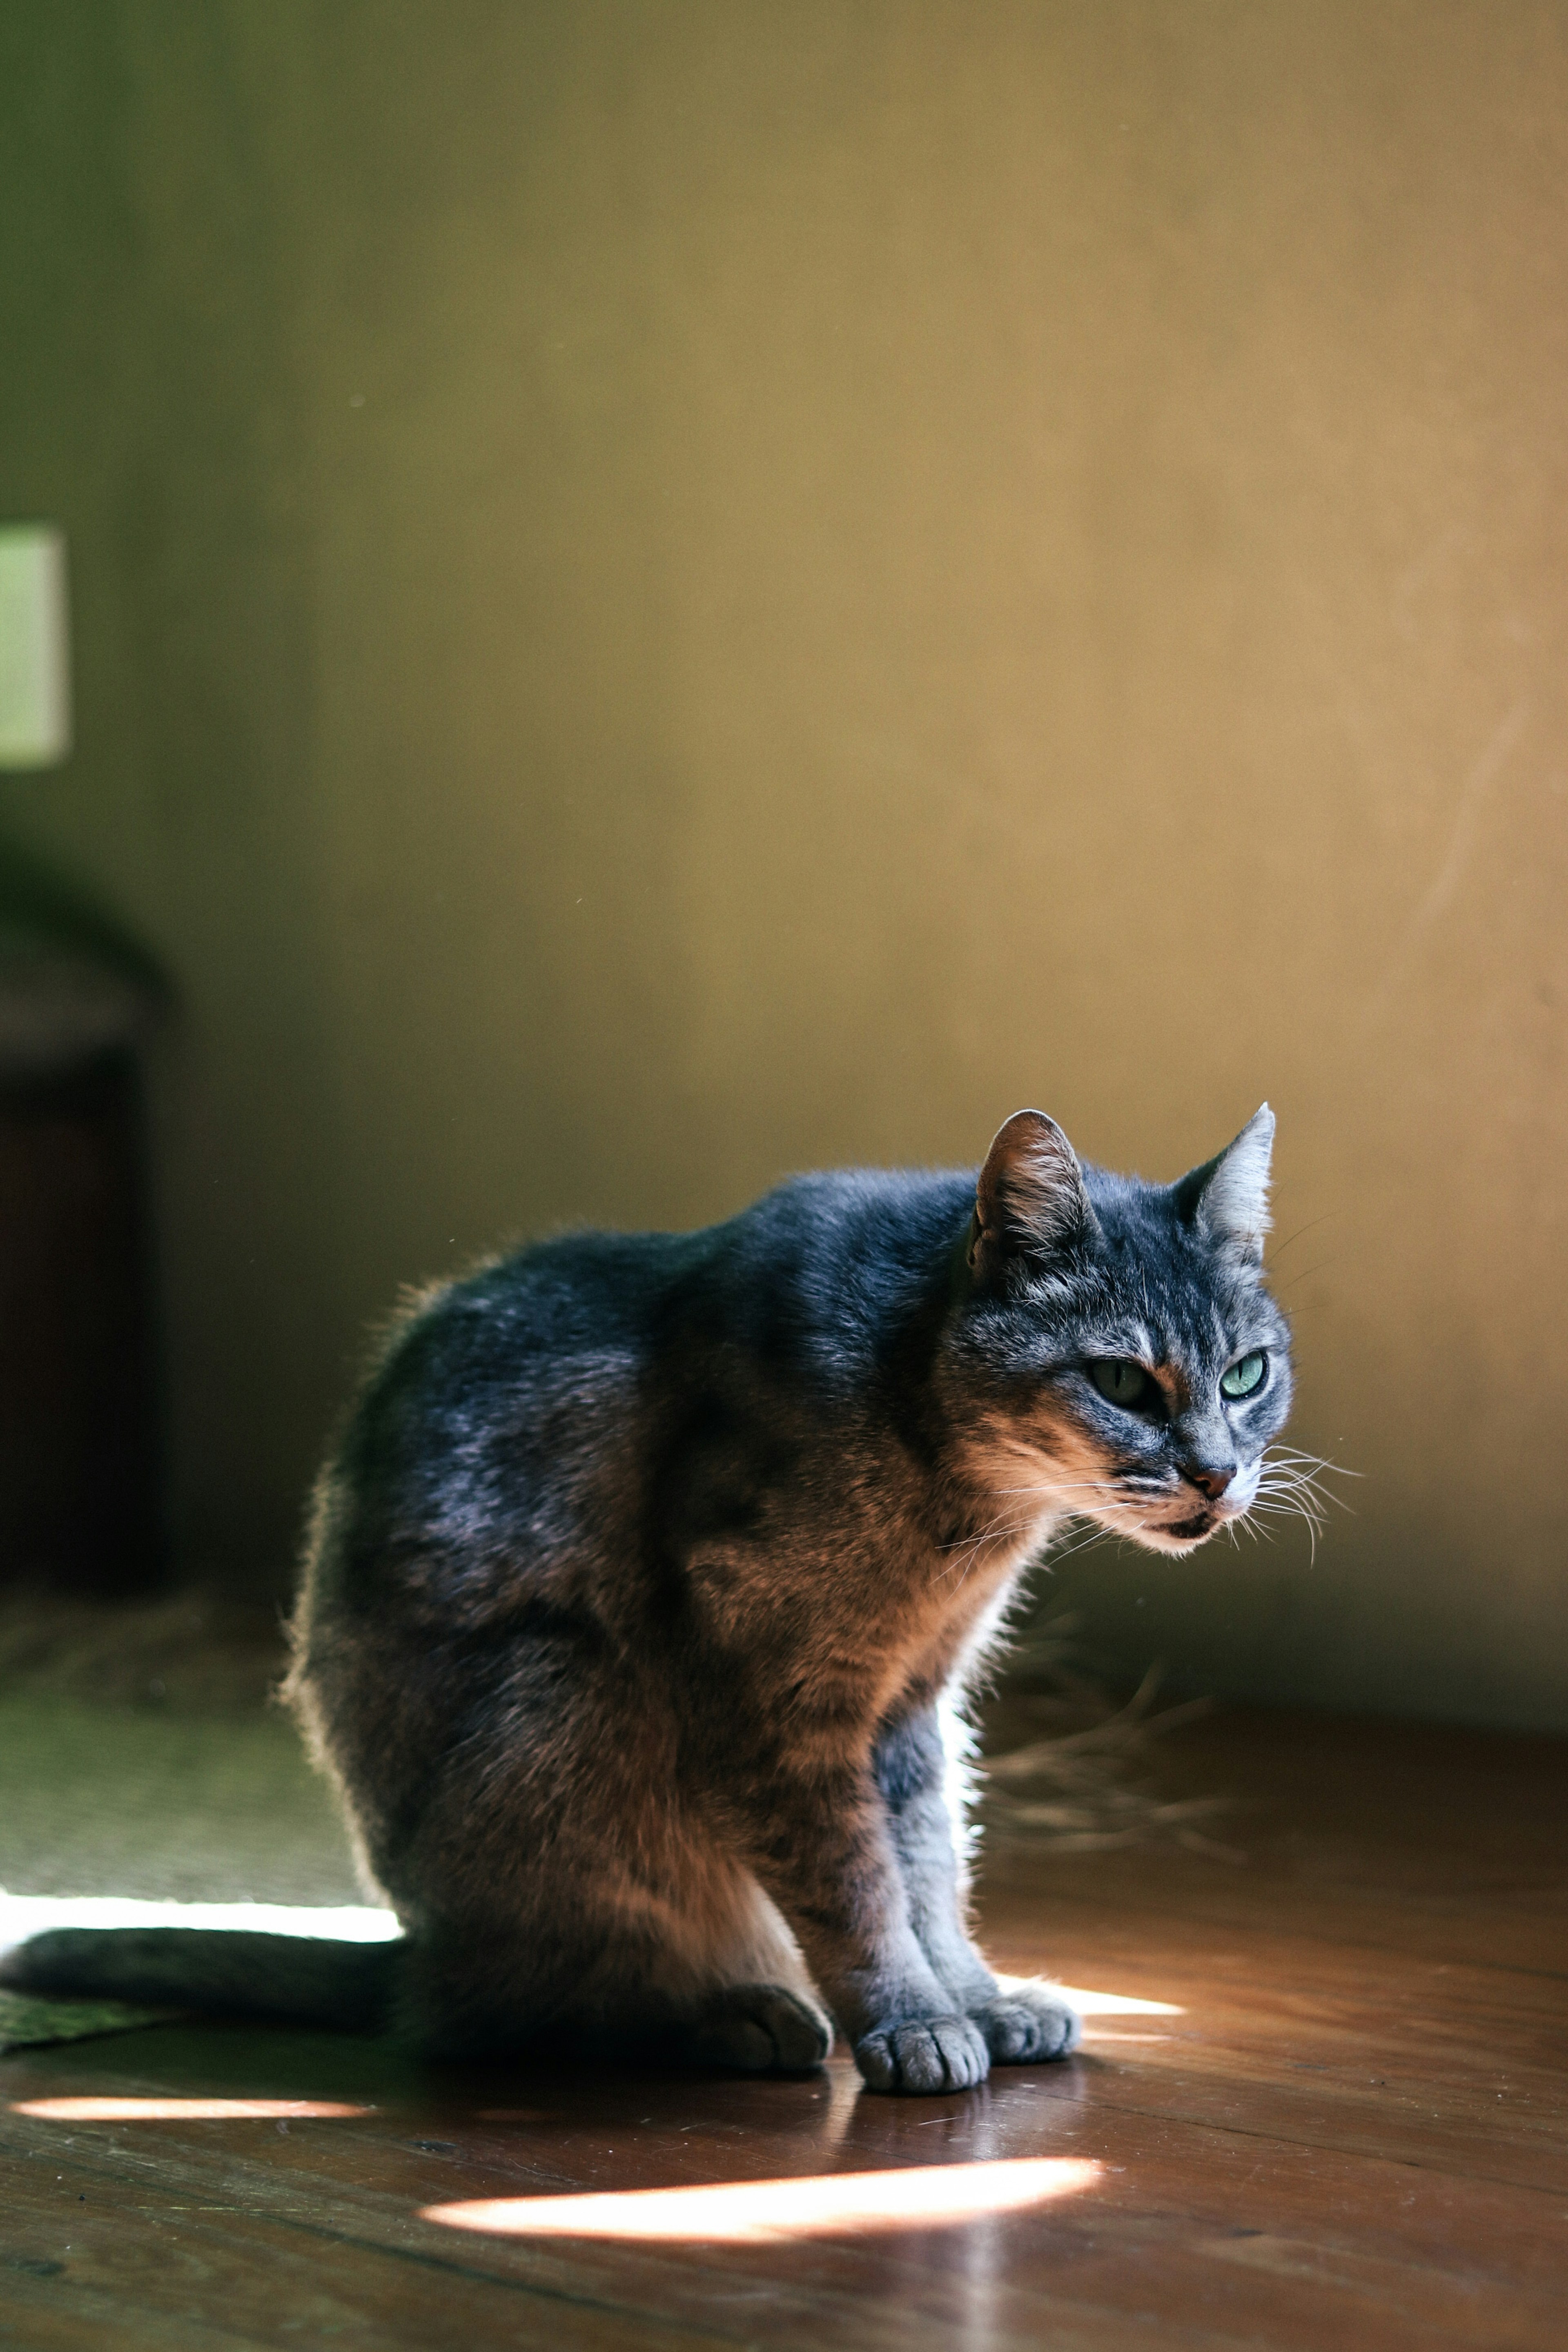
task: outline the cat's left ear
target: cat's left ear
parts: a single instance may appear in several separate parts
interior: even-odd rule
[[[1266,1102],[1227,1148],[1214,1159],[1189,1172],[1173,1188],[1180,1215],[1261,1264],[1265,1238],[1271,1223],[1268,1206],[1272,1147],[1277,1121]]]
[[[1026,1109],[1015,1113],[998,1130],[980,1174],[968,1251],[969,1264],[977,1274],[994,1268],[1010,1255],[1043,1258],[1085,1236],[1094,1220],[1079,1162],[1068,1138],[1055,1121],[1038,1110]]]

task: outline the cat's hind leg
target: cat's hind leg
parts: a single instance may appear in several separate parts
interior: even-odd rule
[[[529,1906],[516,1914],[435,1921],[413,1943],[405,2026],[411,2039],[431,2053],[465,2059],[525,2052],[630,2063],[666,2063],[754,2074],[797,2074],[819,2067],[831,2049],[833,2032],[789,1928],[747,1871],[726,1859],[693,1854],[673,1886],[651,1885],[602,1853],[594,1869],[580,1868],[552,1891],[535,1878]]]
[[[831,2050],[834,2029],[816,1993],[798,1947],[781,1916],[747,1870],[735,1866],[708,1873],[697,1951],[690,1948],[692,1921],[689,1916],[684,1936],[670,1938],[660,1973],[671,1969],[683,2017],[679,2039],[692,2063],[760,2074],[810,2072],[823,2063]]]
[[[709,1996],[685,2031],[685,2048],[692,2062],[700,2066],[752,2074],[795,2074],[814,2071],[825,2062],[832,2047],[832,2025],[814,2000],[786,1987],[763,1983],[730,1985]]]

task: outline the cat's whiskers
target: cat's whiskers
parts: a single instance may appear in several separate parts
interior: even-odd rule
[[[1020,1531],[1038,1522],[1046,1514],[1043,1510],[1004,1526],[1006,1516],[1005,1511],[979,1530],[938,1547],[942,1550],[962,1549],[974,1543],[989,1540],[993,1536]],[[1017,1489],[992,1489],[993,1493],[1005,1496],[1038,1492],[1048,1497],[1068,1489],[1052,1487]],[[1078,1482],[1081,1486],[1092,1482]]]
[[[1036,1485],[1012,1488],[991,1488],[992,1493],[1006,1496],[1037,1493],[1052,1496],[1077,1491],[1116,1491],[1121,1482],[1104,1479],[1042,1482]]]
[[[965,1556],[945,1570],[936,1581],[945,1582],[956,1576],[960,1589],[987,1546],[1006,1542],[1040,1528],[1050,1502],[1076,1494],[1119,1497],[1119,1489],[1115,1481],[1096,1479],[1038,1481],[1021,1487],[990,1488],[991,1494],[1007,1498],[1036,1495],[1042,1498],[1042,1509],[1026,1517],[1009,1519],[1003,1515],[977,1531],[938,1547],[939,1550],[958,1552]],[[1068,1506],[1069,1517],[1086,1516],[1081,1507]],[[1091,1535],[1107,1531],[1097,1522],[1091,1522]]]
[[[1292,1447],[1276,1445],[1268,1450],[1264,1458],[1266,1466],[1287,1466],[1305,1470],[1314,1475],[1321,1474],[1341,1477],[1358,1477],[1362,1475],[1321,1456]]]
[[[1069,1517],[1083,1522],[1083,1531],[1066,1544],[1050,1543],[1047,1557],[1052,1568],[1103,1538],[1146,1539],[1163,1531],[1147,1507],[1170,1499],[1179,1491],[1177,1481],[1151,1473],[1130,1472],[1110,1478],[1040,1481],[1021,1487],[994,1488],[990,1491],[1005,1496],[1037,1494],[1063,1500],[1075,1496],[1087,1496],[1117,1512],[1117,1524],[1095,1515],[1090,1503],[1068,1503]]]
[[[1321,1484],[1324,1475],[1356,1476],[1325,1459],[1293,1448],[1278,1447],[1264,1457],[1258,1492],[1251,1508],[1262,1516],[1301,1517],[1309,1528],[1310,1557],[1315,1559],[1316,1539],[1325,1528],[1331,1505],[1347,1507],[1345,1500]]]
[[[1026,1534],[1038,1526],[1040,1515],[1034,1515],[1026,1518],[1010,1522],[994,1521],[975,1534],[937,1547],[942,1551],[958,1551],[967,1555],[963,1559],[955,1561],[936,1580],[944,1583],[957,1574],[960,1589],[987,1545],[1005,1542],[1015,1537]]]
[[[1067,1543],[1059,1550],[1054,1549],[1049,1554],[1048,1563],[1052,1570],[1098,1540],[1118,1537],[1119,1531],[1108,1528],[1100,1522],[1090,1519],[1076,1539]]]
[[[1014,1535],[1026,1532],[1036,1523],[1030,1519],[1007,1523],[994,1523],[973,1534],[938,1547],[941,1551],[958,1551],[975,1552],[988,1543],[1001,1541]]]

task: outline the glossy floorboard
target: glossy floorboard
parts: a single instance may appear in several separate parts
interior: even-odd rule
[[[995,1858],[984,1890],[986,1928],[997,1959],[1147,2007],[1098,2008],[1084,2054],[1064,2067],[1001,2073],[979,2094],[904,2103],[863,2096],[841,2061],[816,2079],[770,2084],[640,2076],[423,2074],[348,2039],[182,2025],[0,2061],[0,2344],[31,2347],[447,2346],[862,2347],[1552,2347],[1568,2341],[1568,1747],[1260,1716],[1189,1734],[1173,1761],[1178,1780],[1247,1795],[1219,1832],[1245,1861],[1175,1851]],[[216,2101],[336,2105],[356,2113],[202,2115]],[[80,2102],[122,2102],[96,2119]]]

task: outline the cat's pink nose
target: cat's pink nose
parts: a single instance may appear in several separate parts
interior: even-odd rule
[[[1222,1499],[1235,1475],[1235,1465],[1208,1468],[1196,1465],[1185,1465],[1183,1474],[1187,1481],[1194,1486],[1211,1501]]]

